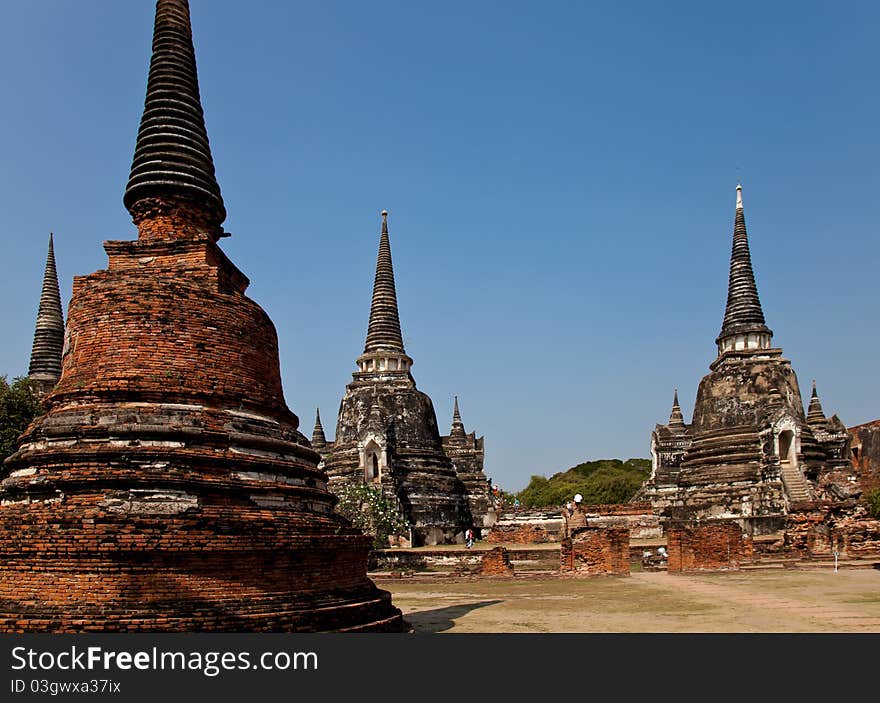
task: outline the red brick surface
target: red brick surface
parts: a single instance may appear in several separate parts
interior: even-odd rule
[[[510,562],[509,554],[507,549],[503,547],[496,547],[483,554],[481,564],[481,574],[485,576],[510,576],[514,575],[514,569]]]
[[[560,554],[560,568],[562,572],[586,574],[603,574],[630,575],[630,565],[629,529],[625,528],[605,528],[588,526],[575,529],[571,536],[562,540]]]
[[[668,572],[707,570],[738,569],[741,564],[751,562],[753,558],[752,540],[745,535],[738,523],[731,521],[719,521],[711,523],[688,525],[670,525],[667,529]]]

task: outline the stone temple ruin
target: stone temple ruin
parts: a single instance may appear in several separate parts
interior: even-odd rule
[[[716,340],[718,355],[699,385],[692,423],[684,423],[676,392],[669,421],[652,432],[652,474],[635,499],[650,501],[656,511],[681,519],[736,519],[752,534],[776,531],[794,503],[821,498],[837,478],[849,473],[849,440],[845,426],[836,416],[826,418],[814,386],[809,409],[805,415],[797,379],[789,361],[782,357],[782,349],[771,347],[772,333],[765,323],[752,268],[741,189],[738,185],[727,303],[722,328]]]
[[[411,372],[413,361],[405,352],[399,317],[386,210],[383,211],[379,248],[365,349],[356,361],[357,368],[341,402],[337,422],[335,441],[327,442],[318,416],[312,444],[321,453],[331,484],[351,481],[371,483],[381,487],[384,493],[395,502],[413,530],[411,540],[414,545],[447,543],[459,540],[468,526],[478,529],[489,526],[489,486],[483,471],[483,439],[465,432],[456,400],[452,429],[448,437],[440,437],[432,400],[417,388]]]
[[[124,202],[138,230],[138,240],[105,242],[109,268],[75,279],[65,335],[60,380],[45,400],[49,411],[29,426],[3,470],[0,499],[0,631],[249,631],[402,630],[405,624],[386,591],[379,591],[365,574],[370,540],[334,513],[335,497],[327,490],[327,478],[282,395],[276,330],[263,310],[243,294],[249,282],[218,246],[226,213],[215,174],[200,101],[187,0],[158,0],[146,100]]]

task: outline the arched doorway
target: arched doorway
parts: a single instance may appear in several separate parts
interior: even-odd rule
[[[364,448],[363,461],[364,477],[366,482],[377,483],[381,482],[383,465],[382,458],[382,449],[376,442],[371,440]]]
[[[780,463],[786,466],[797,467],[797,460],[795,448],[795,437],[793,431],[787,429],[780,432],[778,436],[778,455],[780,459]]]

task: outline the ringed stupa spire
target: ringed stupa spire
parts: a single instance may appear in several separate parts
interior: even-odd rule
[[[388,216],[387,210],[383,210],[380,240],[374,280],[368,329],[363,353],[356,361],[361,373],[387,375],[390,371],[393,375],[402,372],[408,374],[413,361],[405,352],[401,330],[387,220]]]
[[[369,323],[364,353],[387,351],[405,353],[400,325],[387,220],[388,212],[383,209],[381,234],[373,290]]]
[[[206,225],[216,229],[212,238],[221,236],[220,226],[226,217],[226,211],[216,177],[201,103],[190,19],[188,0],[157,0],[152,51],[144,110],[138,133],[132,166],[123,201],[136,223],[147,213],[153,213],[158,206],[168,207],[167,199],[180,200],[195,208]]]
[[[54,251],[53,233],[49,234],[48,250],[30,360],[28,375],[40,394],[48,393],[57,383],[61,375],[61,365],[64,335],[64,321]]]
[[[742,194],[742,186],[738,184],[736,190],[736,205],[727,302],[721,331],[716,341],[720,354],[727,351],[749,349],[769,349],[772,333],[766,324],[758,293],[751,261],[748,237],[745,221]]]

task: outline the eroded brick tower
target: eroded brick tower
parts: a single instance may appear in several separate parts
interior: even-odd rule
[[[248,280],[217,246],[226,212],[215,175],[200,101],[187,0],[158,0],[146,102],[124,202],[138,229],[138,240],[105,242],[109,268],[74,280],[60,382],[47,399],[48,413],[31,424],[4,468],[0,513],[0,629],[7,631],[268,631],[401,630],[401,614],[365,575],[370,541],[334,513],[326,478],[282,395],[276,329],[262,309],[244,295]]]
[[[417,388],[411,372],[413,360],[405,352],[400,324],[386,212],[382,211],[382,224],[367,336],[363,353],[356,360],[358,368],[341,401],[334,443],[324,443],[323,455],[327,472],[333,482],[355,481],[376,484],[397,501],[404,516],[411,525],[415,544],[433,544],[455,541],[472,522],[465,488],[443,448],[431,399]]]

